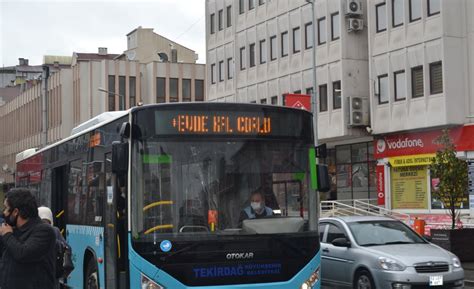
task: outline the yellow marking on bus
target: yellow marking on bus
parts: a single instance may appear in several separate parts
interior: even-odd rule
[[[114,228],[114,224],[109,223],[109,224],[106,225],[110,228]]]
[[[120,243],[120,238],[118,234],[117,235],[117,241],[118,247],[117,245],[118,254],[118,258],[121,258],[121,254]]]
[[[64,229],[61,229],[60,231],[61,235],[64,235]]]
[[[59,212],[56,216],[56,218],[57,218],[61,217],[64,213],[66,211],[63,210]]]
[[[143,208],[143,211],[145,211],[151,208],[162,205],[172,205],[173,203],[173,201],[157,201],[159,202],[155,202],[148,205]]]
[[[145,235],[160,229],[172,229],[173,227],[173,225],[172,224],[168,224],[166,225],[159,225],[149,229],[143,233],[145,234]]]

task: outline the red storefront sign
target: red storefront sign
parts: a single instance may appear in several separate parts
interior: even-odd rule
[[[304,109],[308,111],[311,111],[311,98],[309,95],[297,94],[286,94],[285,97],[285,106],[290,107],[302,109]]]
[[[441,135],[442,130],[436,130],[434,131],[408,133],[393,135],[389,135],[379,139],[374,140],[374,155],[376,159],[388,157],[434,153],[439,149],[439,146],[433,142]],[[456,147],[456,151],[469,151],[474,150],[474,125],[472,125],[455,127],[450,129],[450,136]]]
[[[377,166],[376,167],[377,187],[377,204],[380,205],[385,205],[385,182],[384,167],[383,165],[379,165]]]

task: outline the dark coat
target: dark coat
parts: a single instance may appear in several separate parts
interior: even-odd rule
[[[50,289],[55,287],[55,259],[56,237],[53,228],[48,224],[43,223],[38,217],[30,220],[20,228],[14,228],[14,232],[5,234],[2,238],[4,249],[0,271],[0,287],[3,289]]]

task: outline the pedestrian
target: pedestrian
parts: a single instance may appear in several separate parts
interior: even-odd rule
[[[4,206],[3,213],[5,221],[0,228],[0,234],[4,247],[4,252],[2,257],[3,267],[0,273],[0,285],[2,289],[49,289],[54,288],[55,282],[55,234],[53,228],[49,225],[42,222],[38,215],[38,208],[36,200],[31,191],[25,188],[14,188],[7,193],[4,202]]]
[[[51,225],[55,233],[56,241],[56,249],[55,254],[56,252],[55,260],[58,261],[58,252],[60,255],[61,251],[62,250],[58,250],[58,248],[63,248],[67,244],[59,229],[60,228],[55,227],[54,224],[53,215],[51,209],[47,207],[43,206],[42,206],[38,208],[38,214],[41,220],[45,223]],[[63,283],[62,277],[58,277],[55,273],[56,277],[55,282],[55,287],[53,287],[57,289],[60,288],[60,283]],[[61,262],[56,262],[56,267],[62,265]],[[58,268],[56,268],[56,273],[57,271]],[[62,258],[59,260],[63,260]]]

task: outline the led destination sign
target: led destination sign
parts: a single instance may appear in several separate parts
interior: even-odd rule
[[[176,133],[182,133],[187,134],[191,133],[202,134],[250,134],[254,135],[256,134],[267,135],[272,133],[272,121],[271,117],[257,116],[246,116],[237,114],[231,115],[219,115],[179,114],[171,120],[171,126],[176,129]]]

